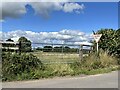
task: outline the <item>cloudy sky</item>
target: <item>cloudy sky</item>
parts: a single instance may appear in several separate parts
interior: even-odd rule
[[[73,43],[77,44],[82,43],[88,43],[92,38],[91,34],[92,30],[96,31],[102,28],[110,28],[117,29],[118,27],[118,3],[114,2],[110,3],[111,2],[102,2],[104,3],[98,2],[50,2],[25,2],[19,3],[21,2],[10,2],[8,3],[2,3],[2,5],[0,5],[0,8],[2,8],[2,16],[0,16],[0,20],[2,24],[2,36],[4,40],[10,38],[11,38],[16,41],[17,41],[19,37],[24,36],[31,40],[33,42],[42,42],[63,43]]]

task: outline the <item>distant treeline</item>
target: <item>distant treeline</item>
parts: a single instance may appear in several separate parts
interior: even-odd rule
[[[34,51],[38,51],[49,52],[59,52],[72,53],[79,53],[79,48],[71,48],[67,46],[62,47],[62,46],[57,47],[59,46],[54,47],[50,46],[44,46],[43,48],[39,47],[35,48]],[[83,53],[87,53],[91,50],[86,49],[82,49]]]
[[[16,46],[20,49],[16,50],[16,51],[23,52],[31,52],[36,51],[51,52],[58,52],[63,53],[61,52],[68,53],[79,53],[79,48],[71,48],[68,46],[54,46],[56,47],[48,46],[44,46],[43,48],[39,47],[36,48],[32,50],[31,41],[27,40],[28,39],[24,37],[20,37],[22,38],[19,38],[18,42],[20,42],[18,44],[10,43],[3,43],[2,46],[5,47],[9,47],[7,48],[3,48],[2,51],[11,51],[11,52],[15,51],[14,49],[10,49],[10,47],[16,47]],[[15,42],[13,40],[9,39],[7,40],[5,41],[7,42]],[[83,50],[85,49],[81,50],[84,52],[82,53],[87,53],[90,51],[88,50]]]

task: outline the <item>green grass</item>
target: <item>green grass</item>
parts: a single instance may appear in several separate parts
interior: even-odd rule
[[[54,53],[50,52],[33,52],[32,54],[36,56],[43,62],[74,62],[79,60],[79,54],[74,54],[76,53],[72,54],[68,53],[62,53],[64,54],[60,53],[56,53],[52,52]]]
[[[115,57],[111,56],[106,52],[102,51],[101,50],[99,54],[98,57],[96,53],[91,53],[89,56],[85,57],[84,58],[80,63],[79,59],[79,55],[77,54],[64,53],[64,54],[59,53],[43,52],[32,52],[32,54],[29,54],[29,53],[21,56],[21,57],[17,54],[15,53],[11,55],[7,54],[4,55],[7,56],[2,58],[4,58],[6,62],[4,62],[4,66],[8,67],[8,70],[5,69],[1,69],[5,71],[6,70],[3,77],[2,77],[4,81],[8,81],[23,80],[37,79],[46,78],[60,77],[67,76],[75,76],[83,74],[86,75],[92,75],[96,74],[107,73],[116,70],[120,69],[119,68],[117,64],[117,59]],[[19,68],[19,66],[24,67],[24,64],[28,66],[29,68],[29,64],[31,65],[33,64],[29,63],[31,60],[34,61],[36,60],[39,61],[39,59],[48,62],[48,63],[52,61],[55,62],[67,62],[72,61],[72,63],[60,63],[46,64],[42,63],[37,66],[41,68],[36,68],[34,65],[28,70],[27,68],[23,70],[23,72],[11,75],[13,74],[11,73],[16,73],[16,71],[12,72],[14,70],[16,70],[16,67]],[[10,74],[6,75],[10,69],[9,66],[12,67],[13,67],[14,64],[15,68],[11,69]],[[10,64],[8,61],[14,62]],[[5,74],[7,79],[5,79],[4,80]],[[21,64],[16,62],[20,61],[21,63]],[[18,60],[19,58],[17,57],[20,57],[20,60]],[[32,56],[35,55],[36,57]],[[34,68],[32,67],[34,66]],[[19,69],[18,71],[20,71]]]
[[[33,72],[33,71],[30,73],[29,74],[25,72],[20,75],[14,76],[14,77],[12,80],[11,77],[9,81],[14,81],[18,80],[16,81],[26,80],[41,79],[58,77],[71,76],[86,75],[94,75],[98,74],[109,73],[109,72],[117,70],[118,68],[117,66],[115,67],[102,68],[98,69],[94,69],[89,71],[90,70],[83,68],[85,69],[79,69],[75,71],[74,68],[73,70],[69,64],[59,64],[53,65],[53,64],[51,65],[47,65],[45,66],[45,70],[40,70],[38,69]]]

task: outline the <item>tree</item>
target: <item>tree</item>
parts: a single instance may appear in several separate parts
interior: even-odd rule
[[[103,49],[104,50],[110,50],[114,45],[115,47],[114,38],[115,30],[111,29],[102,29],[100,30],[96,33],[101,34],[102,34],[102,36],[99,42],[99,47]]]
[[[6,41],[13,42],[15,42],[11,39],[7,39]]]
[[[56,46],[55,48],[54,46],[54,52],[62,52],[62,47],[60,47]]]
[[[67,46],[64,47],[64,52],[70,52],[70,50],[71,48]]]
[[[20,45],[19,46],[20,51],[23,52],[30,52],[32,49],[31,45],[31,41],[24,37],[20,37],[18,41]]]
[[[38,48],[35,48],[35,50],[42,51],[44,49],[40,47],[36,47]]]
[[[116,32],[114,38],[115,36],[115,40],[116,46],[115,54],[119,59],[120,57],[120,30],[119,28]]]
[[[51,52],[52,50],[52,46],[44,46],[43,51],[46,52]]]
[[[116,30],[110,29],[102,29],[100,30],[96,33],[101,34],[102,34],[102,36],[99,42],[99,48],[101,48],[106,51],[106,49],[109,53],[109,54],[113,55],[112,54],[118,57],[120,57],[120,35],[119,37],[120,33],[120,29]]]

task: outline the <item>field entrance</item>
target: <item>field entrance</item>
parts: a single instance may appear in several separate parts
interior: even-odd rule
[[[34,47],[33,50],[32,54],[33,54],[39,58],[42,62],[46,64],[57,63],[72,63],[76,61],[80,61],[83,57],[88,55],[89,52],[90,54],[91,49],[90,47],[84,48],[83,46],[79,45],[62,44],[53,44],[39,43],[39,44],[38,43],[31,45]]]

